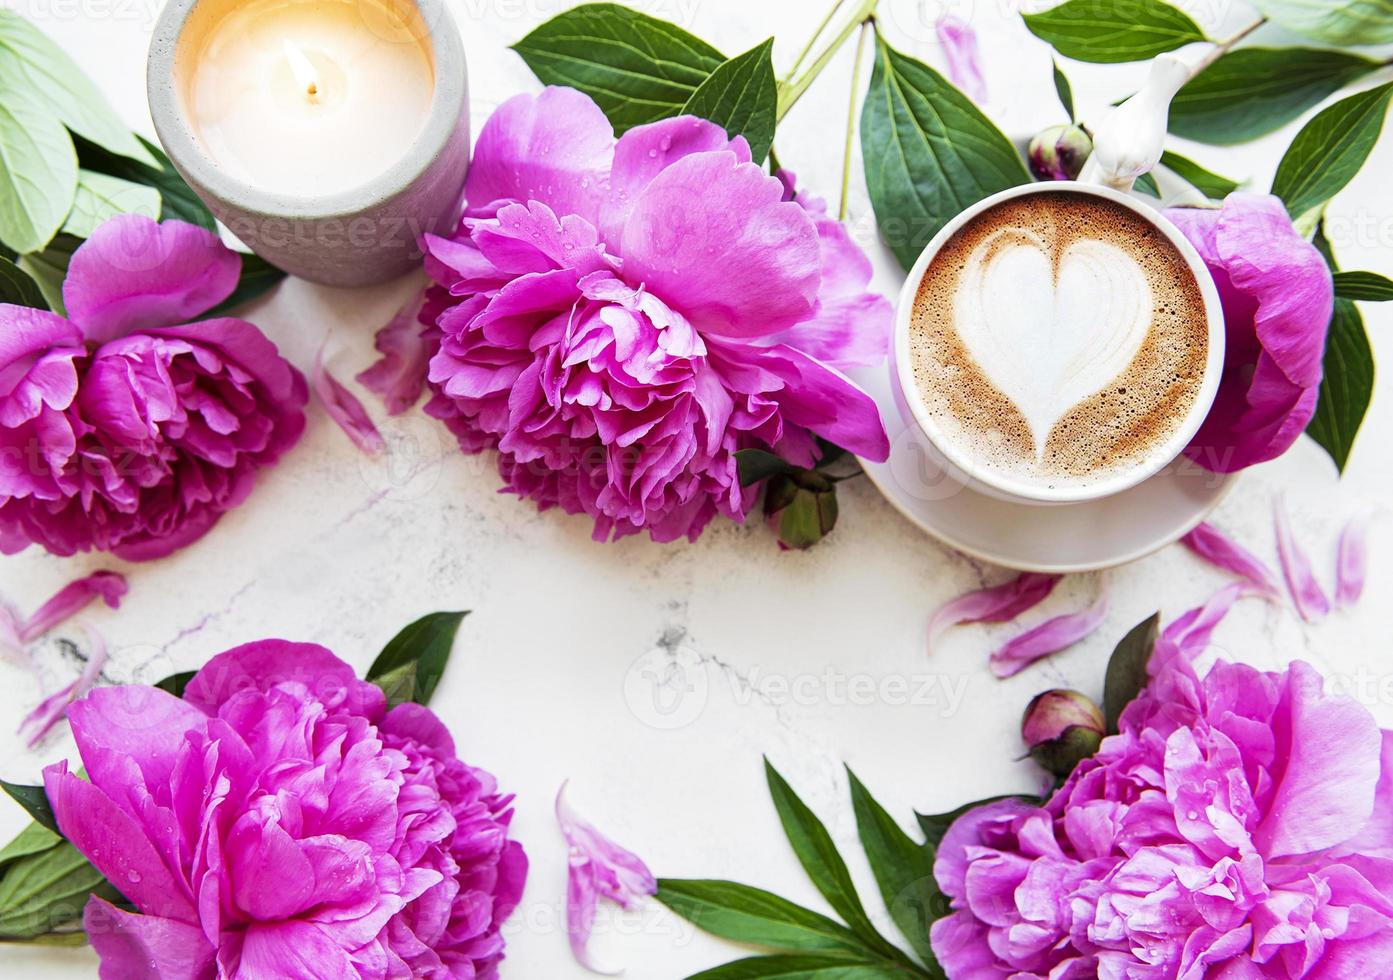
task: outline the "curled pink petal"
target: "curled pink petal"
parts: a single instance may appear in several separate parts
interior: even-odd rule
[[[953,626],[971,623],[1009,621],[1032,608],[1049,596],[1062,577],[1055,574],[1025,573],[1001,585],[967,593],[945,604],[931,617],[928,627],[930,649],[942,631]]]
[[[949,14],[938,19],[936,27],[939,42],[943,49],[951,81],[975,102],[984,102],[987,97],[986,83],[981,67],[977,39],[975,33],[969,24],[956,16]]]
[[[433,348],[423,334],[423,326],[419,318],[426,297],[423,290],[407,301],[389,322],[376,332],[375,347],[382,356],[377,362],[356,376],[358,382],[384,400],[388,414],[394,416],[404,412],[417,402],[426,385],[429,363]]]
[[[1306,622],[1316,622],[1330,613],[1330,602],[1315,576],[1309,558],[1293,536],[1284,501],[1279,498],[1274,507],[1278,554],[1285,580],[1298,611]]]
[[[384,440],[359,399],[331,375],[323,364],[323,350],[315,358],[312,374],[312,385],[316,395],[323,404],[331,417],[359,449],[368,454],[377,454],[385,448]]]
[[[564,798],[567,784],[563,783],[555,802],[556,817],[569,847],[567,905],[567,928],[574,956],[581,965],[593,972],[611,974],[621,971],[598,967],[593,961],[588,950],[598,899],[605,898],[627,909],[634,907],[638,900],[656,893],[657,882],[645,863],[637,856],[616,844],[574,813]]]
[[[98,571],[68,584],[48,600],[18,628],[17,639],[21,645],[27,645],[80,611],[98,598],[115,610],[129,589],[124,575],[110,571]]]
[[[1261,594],[1274,599],[1281,595],[1274,573],[1257,556],[1208,523],[1202,523],[1182,539],[1182,543],[1192,552],[1209,563],[1235,574],[1251,584]]]
[[[102,670],[109,655],[107,644],[99,634],[88,630],[91,649],[87,662],[78,679],[42,701],[35,709],[21,721],[18,732],[25,740],[27,746],[33,748],[60,721],[66,717],[69,706],[76,700],[83,697],[92,689]]]
[[[1363,518],[1357,518],[1347,523],[1340,535],[1337,556],[1337,579],[1335,600],[1337,607],[1344,609],[1353,607],[1359,600],[1364,590],[1367,561],[1367,521]]]
[[[1105,593],[1092,606],[1077,612],[1054,617],[1012,639],[990,656],[990,666],[996,676],[1003,679],[1014,675],[1039,659],[1064,649],[1080,641],[1092,633],[1100,626],[1108,611],[1108,598]]]

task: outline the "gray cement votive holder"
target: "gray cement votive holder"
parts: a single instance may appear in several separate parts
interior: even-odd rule
[[[459,31],[443,0],[416,0],[434,62],[435,90],[427,118],[420,134],[395,165],[367,185],[322,197],[299,197],[268,192],[228,175],[207,153],[188,121],[174,76],[179,37],[199,0],[169,0],[157,22],[147,62],[147,94],[156,132],[175,168],[223,224],[260,257],[295,276],[333,286],[366,286],[393,279],[420,265],[419,238],[426,232],[449,234],[458,218],[470,151],[467,66]]]

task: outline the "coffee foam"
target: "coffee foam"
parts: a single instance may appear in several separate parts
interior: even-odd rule
[[[1104,199],[1065,192],[1043,192],[994,205],[959,230],[931,261],[914,301],[909,340],[914,379],[937,426],[962,454],[1002,476],[1055,489],[1083,489],[1142,465],[1173,436],[1193,406],[1203,382],[1209,348],[1203,295],[1184,257],[1165,235],[1132,210]]]

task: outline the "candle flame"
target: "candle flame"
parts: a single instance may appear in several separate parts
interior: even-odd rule
[[[284,53],[297,82],[304,90],[311,101],[315,101],[319,91],[318,75],[314,65],[299,47],[288,39],[283,39],[283,45]]]

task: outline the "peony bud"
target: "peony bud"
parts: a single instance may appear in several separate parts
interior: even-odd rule
[[[1097,705],[1085,695],[1073,690],[1052,690],[1041,694],[1031,701],[1025,712],[1022,723],[1022,735],[1032,758],[1046,770],[1059,777],[1067,776],[1080,761],[1093,755],[1098,749],[1106,730],[1104,715]]]
[[[1083,125],[1057,125],[1048,128],[1033,138],[1029,146],[1028,156],[1030,169],[1038,180],[1072,180],[1077,178],[1093,149],[1091,135]]]
[[[804,550],[816,544],[834,528],[839,513],[834,483],[822,474],[811,470],[799,470],[792,473],[773,476],[768,480],[764,504],[764,513],[769,524],[776,533],[781,548],[787,550]]]

